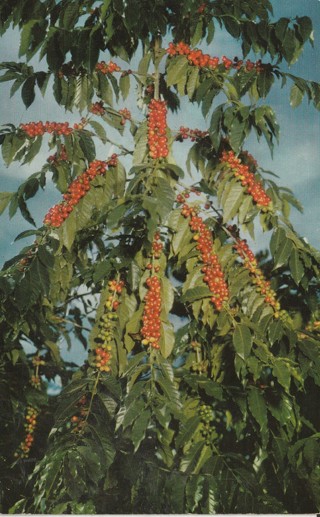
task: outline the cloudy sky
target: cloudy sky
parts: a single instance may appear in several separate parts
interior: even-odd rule
[[[291,188],[304,206],[304,215],[294,211],[291,218],[298,232],[313,245],[320,249],[319,200],[320,196],[319,167],[320,132],[319,113],[306,100],[297,108],[293,110],[289,104],[289,87],[281,88],[277,83],[267,100],[276,110],[281,129],[281,141],[279,146],[275,148],[273,160],[265,143],[259,143],[251,137],[246,147],[253,154],[264,169],[271,170],[279,175],[279,184]],[[290,72],[311,80],[320,81],[320,0],[278,0],[273,2],[275,18],[282,16],[291,17],[307,15],[313,19],[315,43],[314,50],[308,43],[299,62],[291,67]],[[0,83],[0,95],[1,101],[0,124],[11,123],[18,124],[36,120],[77,121],[80,116],[67,114],[59,108],[51,96],[49,87],[45,100],[38,95],[33,105],[26,111],[21,101],[19,92],[11,100],[9,95],[10,83]],[[25,239],[14,244],[13,240],[17,234],[32,227],[18,215],[10,221],[5,212],[0,218],[0,268],[5,260],[18,253],[19,249],[31,242]],[[45,162],[49,152],[44,148],[37,159],[29,165],[22,167],[15,163],[7,169],[0,159],[0,191],[15,191],[21,182],[34,172],[38,171]],[[45,191],[41,192],[30,204],[31,211],[36,221],[40,225],[48,208],[62,197],[49,184]],[[209,54],[219,56],[226,55],[232,57],[241,54],[240,44],[224,33],[217,31],[217,36],[208,50]],[[1,40],[0,61],[18,61],[19,38],[16,32],[9,30]],[[193,106],[184,104],[178,120],[172,120],[173,128],[176,129],[181,125],[192,127],[206,128],[206,123]],[[256,248],[267,248],[268,242],[266,236],[258,235]],[[97,158],[104,159],[110,150],[99,147]],[[176,158],[178,162],[185,157],[185,148],[180,147]],[[37,70],[46,69],[46,63],[33,63]],[[132,110],[132,105],[127,102],[125,106]]]

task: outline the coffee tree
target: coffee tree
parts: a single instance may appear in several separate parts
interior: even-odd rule
[[[290,207],[301,208],[291,191],[278,185],[246,150],[246,140],[253,132],[272,149],[280,134],[275,113],[265,100],[271,88],[289,87],[290,102],[294,108],[306,97],[318,109],[320,105],[320,85],[282,70],[281,63],[295,64],[306,44],[313,41],[312,23],[308,16],[273,20],[271,1],[126,0],[79,1],[17,0],[0,4],[1,34],[13,26],[20,34],[19,62],[2,62],[1,81],[29,107],[41,95],[52,96],[68,115],[78,114],[78,121],[30,121],[17,127],[7,122],[1,129],[1,145],[4,164],[29,164],[30,174],[15,192],[0,193],[0,209],[13,217],[18,212],[35,227],[28,201],[52,182],[62,198],[43,215],[43,225],[19,234],[19,239],[32,237],[32,243],[5,264],[0,274],[1,396],[1,511],[17,513],[231,513],[314,512],[320,510],[320,423],[317,409],[320,381],[318,290],[319,254],[296,233],[289,220]],[[219,26],[239,42],[239,57],[214,55],[214,35]],[[178,112],[189,103],[203,114],[205,129],[181,126]],[[246,239],[252,242],[256,231],[271,231],[270,255],[255,256]],[[80,348],[87,350],[87,360],[80,366],[65,360],[60,352],[65,341],[76,357]],[[60,378],[62,386],[59,396],[51,396],[47,383]],[[38,171],[32,162],[42,152],[48,159]]]

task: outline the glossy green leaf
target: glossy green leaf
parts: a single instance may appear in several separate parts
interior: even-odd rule
[[[240,358],[244,360],[250,355],[252,346],[252,335],[249,328],[245,325],[241,324],[237,324],[234,331],[233,338],[233,344],[236,352]]]

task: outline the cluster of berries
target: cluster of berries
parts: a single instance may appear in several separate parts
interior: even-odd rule
[[[213,242],[212,233],[203,221],[202,217],[199,216],[196,209],[191,207],[187,204],[183,204],[181,214],[186,218],[190,218],[189,226],[194,233],[193,240],[197,242],[197,250],[200,251],[203,266],[201,270],[204,273],[203,280],[208,286],[212,294],[211,301],[219,312],[222,309],[223,303],[227,301],[229,296],[229,291],[217,256],[213,251]]]
[[[151,256],[153,259],[157,260],[160,258],[163,247],[163,245],[160,239],[160,233],[156,232],[152,243]],[[160,269],[160,268],[159,264],[155,264],[154,261],[150,262],[146,265],[146,269],[151,270],[153,269],[156,273],[158,273]]]
[[[89,111],[94,114],[99,116],[103,116],[105,113],[105,108],[103,102],[104,101],[100,101],[92,104]]]
[[[320,321],[318,320],[316,320],[311,322],[306,326],[306,330],[310,332],[315,332],[320,333]]]
[[[153,239],[151,253],[152,261],[145,268],[151,271],[151,275],[147,278],[146,283],[148,290],[144,300],[143,325],[141,331],[143,337],[142,342],[143,345],[150,346],[155,349],[160,349],[159,341],[161,334],[161,321],[160,317],[161,313],[161,284],[158,277],[152,273],[158,273],[160,270],[160,266],[157,261],[160,259],[163,248],[160,233],[156,232]]]
[[[27,408],[24,427],[27,433],[24,440],[21,442],[19,447],[15,455],[16,458],[27,458],[34,441],[34,433],[37,423],[38,411],[31,406]]]
[[[159,259],[160,258],[163,247],[163,245],[160,239],[161,239],[160,234],[159,232],[156,232],[154,236],[154,239],[152,245],[152,255],[155,259]]]
[[[166,120],[167,109],[166,106],[166,102],[160,100],[152,99],[149,104],[148,121],[148,139],[149,153],[150,157],[154,159],[167,157],[169,152],[168,147],[168,142],[166,132],[167,125]]]
[[[179,203],[185,203],[186,199],[189,199],[191,193],[197,195],[195,196],[200,196],[200,191],[198,190],[194,187],[190,187],[189,189],[186,189],[177,195],[176,200]]]
[[[212,423],[214,419],[213,408],[208,405],[202,403],[199,409],[199,414],[201,421],[202,425],[201,430],[201,434],[206,441],[206,445],[210,445],[214,439],[218,437],[214,427]]]
[[[96,71],[100,71],[101,73],[105,75],[109,73],[110,74],[114,73],[115,72],[119,72],[121,69],[117,64],[111,61],[110,60],[108,64],[104,61],[101,62],[97,63],[96,67]]]
[[[63,135],[69,135],[72,133],[73,129],[70,127],[68,122],[59,123],[55,122],[44,122],[40,121],[38,122],[32,122],[25,124],[20,124],[20,129],[30,138],[34,138],[38,136],[42,136],[46,133],[58,135],[58,136]]]
[[[246,241],[239,238],[235,242],[234,248],[240,257],[244,262],[244,267],[248,269],[252,276],[252,282],[256,285],[257,291],[263,295],[265,302],[271,306],[275,310],[274,315],[277,319],[281,315],[279,311],[280,311],[280,304],[276,298],[276,294],[270,286],[270,282],[265,279],[263,274],[252,251],[250,249]]]
[[[179,133],[176,139],[181,141],[190,138],[192,142],[201,140],[205,138],[210,134],[206,131],[202,131],[198,129],[191,129],[187,127],[181,126],[179,129]]]
[[[124,126],[127,120],[131,120],[131,112],[126,108],[124,108],[119,110],[119,114],[120,114],[122,118],[120,124]]]
[[[54,165],[64,161],[68,161],[68,157],[65,146],[61,144],[61,148],[59,152],[57,152],[53,155],[49,156],[47,160],[48,162],[53,164]]]
[[[271,199],[265,192],[261,182],[257,181],[254,174],[249,170],[249,166],[242,163],[241,159],[238,158],[233,151],[223,151],[221,156],[220,161],[228,167],[228,169],[231,169],[235,177],[239,180],[246,191],[252,198],[255,203],[264,211],[271,210]]]
[[[94,349],[95,357],[95,367],[102,372],[109,372],[111,368],[110,368],[109,364],[112,357],[111,351],[112,349],[111,343],[114,339],[114,328],[115,322],[118,318],[116,311],[118,308],[120,303],[118,298],[121,294],[124,285],[124,281],[111,280],[108,284],[109,295],[104,305],[104,313],[100,319],[99,326],[99,332],[97,338],[99,345]]]
[[[141,331],[142,337],[142,344],[146,346],[150,346],[155,349],[160,349],[159,341],[161,336],[161,321],[160,317],[161,313],[161,284],[157,275],[154,275],[147,278],[146,283],[148,290],[144,300],[144,308],[142,320],[143,324]]]
[[[69,186],[67,191],[63,196],[63,201],[55,205],[49,210],[44,219],[44,224],[50,226],[57,228],[65,221],[74,208],[85,195],[90,188],[91,182],[96,176],[105,174],[109,166],[115,166],[117,163],[117,154],[112,155],[110,160],[106,161],[95,160],[91,162],[88,169],[74,180]]]
[[[32,363],[34,367],[34,372],[32,376],[31,375],[30,383],[34,388],[39,389],[40,389],[41,385],[41,379],[39,373],[40,366],[45,366],[45,362],[40,356],[36,356],[32,359]]]
[[[263,65],[259,59],[255,64],[248,59],[245,63],[236,57],[232,60],[223,55],[220,62],[220,57],[212,57],[198,49],[193,49],[187,44],[183,42],[176,44],[170,42],[167,52],[170,56],[183,55],[187,56],[189,63],[200,68],[208,68],[214,70],[220,65],[222,66],[227,70],[233,68],[238,70],[243,67],[247,72],[255,69],[258,73],[262,71],[266,65]]]
[[[86,395],[83,395],[77,404],[77,409],[78,407],[77,413],[72,416],[70,420],[71,421],[66,424],[67,429],[73,428],[72,431],[74,433],[80,433],[83,429],[86,423],[86,419],[88,412],[87,403],[87,399]]]

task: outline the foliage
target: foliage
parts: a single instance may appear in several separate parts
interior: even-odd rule
[[[291,82],[290,104],[296,108],[305,96],[319,109],[320,85],[281,70],[281,63],[295,64],[307,42],[313,43],[312,23],[308,17],[273,20],[270,0],[236,1],[158,0],[114,0],[94,1],[17,0],[0,4],[1,35],[12,25],[20,31],[19,62],[3,62],[1,82],[12,83],[11,94],[19,92],[27,109],[46,90],[68,112],[79,113],[79,123],[33,122],[16,127],[8,123],[1,128],[1,146],[4,163],[30,164],[46,146],[52,153],[39,172],[32,172],[16,192],[0,192],[0,213],[8,209],[11,218],[19,211],[30,224],[36,226],[27,202],[52,182],[63,197],[46,215],[42,227],[25,231],[16,238],[35,237],[34,242],[5,264],[0,274],[1,398],[1,511],[15,513],[230,513],[315,512],[320,510],[320,420],[314,409],[319,395],[319,253],[297,234],[289,221],[290,207],[301,208],[289,189],[279,187],[243,147],[251,132],[265,139],[271,151],[280,134],[275,113],[265,100],[271,88]],[[242,59],[210,56],[195,47],[211,43],[219,26],[241,42]],[[170,113],[179,112],[182,100],[202,111],[208,129],[167,127]],[[243,237],[247,233],[253,238],[258,225],[264,231],[271,231],[270,258],[262,254],[256,259]],[[76,353],[83,346],[89,355],[82,366],[64,361],[60,348],[63,341]],[[175,162],[176,148],[191,138],[186,164]],[[59,396],[50,396],[49,383],[60,378],[63,387]],[[134,117],[124,103],[133,104],[134,92],[139,110]],[[36,55],[45,69],[37,71],[29,62]],[[197,170],[197,182],[192,184],[191,172]],[[136,71],[129,68],[139,58]],[[119,150],[112,155],[111,145]]]

